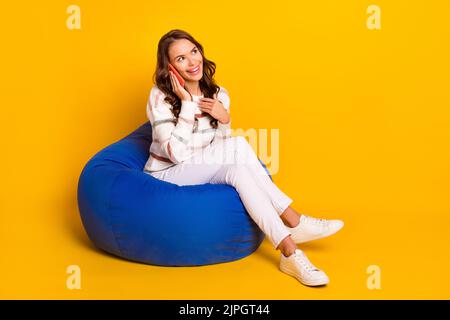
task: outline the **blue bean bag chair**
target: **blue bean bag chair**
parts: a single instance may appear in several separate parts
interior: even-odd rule
[[[90,159],[81,172],[78,183],[77,197],[79,210],[83,224],[88,236],[95,246],[114,255],[130,260],[148,264],[164,266],[195,266],[229,262],[248,256],[260,246],[265,236],[248,214],[235,188],[225,184],[208,184],[182,186],[159,180],[143,172],[143,168],[149,156],[149,147],[152,140],[152,130],[150,122],[146,122],[132,133],[103,149]],[[266,166],[261,162],[268,173]]]

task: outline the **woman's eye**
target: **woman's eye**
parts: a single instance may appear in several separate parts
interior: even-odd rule
[[[195,49],[192,51],[196,53],[199,51],[196,49]],[[178,61],[182,61],[180,60],[185,58],[182,57],[181,56],[178,60]]]

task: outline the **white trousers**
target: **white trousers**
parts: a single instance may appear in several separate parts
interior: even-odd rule
[[[207,183],[232,185],[237,191],[244,205],[250,216],[269,239],[275,248],[278,248],[279,243],[286,237],[291,234],[279,216],[293,201],[274,184],[258,159],[253,149],[244,137],[237,136],[224,139],[214,140],[211,144],[195,153],[190,159],[163,170],[154,172],[145,172],[156,178],[165,181],[179,185],[191,185]]]

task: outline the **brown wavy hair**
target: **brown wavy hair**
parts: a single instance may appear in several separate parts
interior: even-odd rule
[[[168,70],[169,59],[168,51],[171,44],[179,39],[186,39],[196,45],[202,55],[203,61],[203,75],[199,83],[201,91],[205,97],[214,98],[214,94],[219,92],[220,88],[216,83],[213,77],[214,77],[216,66],[214,62],[207,59],[204,54],[203,46],[197,41],[187,32],[179,29],[173,29],[161,37],[158,44],[156,69],[153,77],[153,81],[157,86],[166,96],[164,100],[168,103],[173,106],[172,110],[177,122],[181,107],[181,99],[171,90],[170,74]],[[213,118],[210,122],[212,127],[217,128],[217,119]]]

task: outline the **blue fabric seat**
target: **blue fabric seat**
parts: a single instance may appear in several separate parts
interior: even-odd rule
[[[91,241],[100,249],[123,258],[148,264],[166,266],[196,266],[233,261],[248,256],[259,247],[265,236],[248,214],[235,188],[225,184],[208,184],[182,186],[159,180],[142,171],[149,155],[149,147],[152,140],[151,124],[147,122],[130,134],[100,151],[91,158],[83,169],[79,177],[77,199],[83,225]]]

